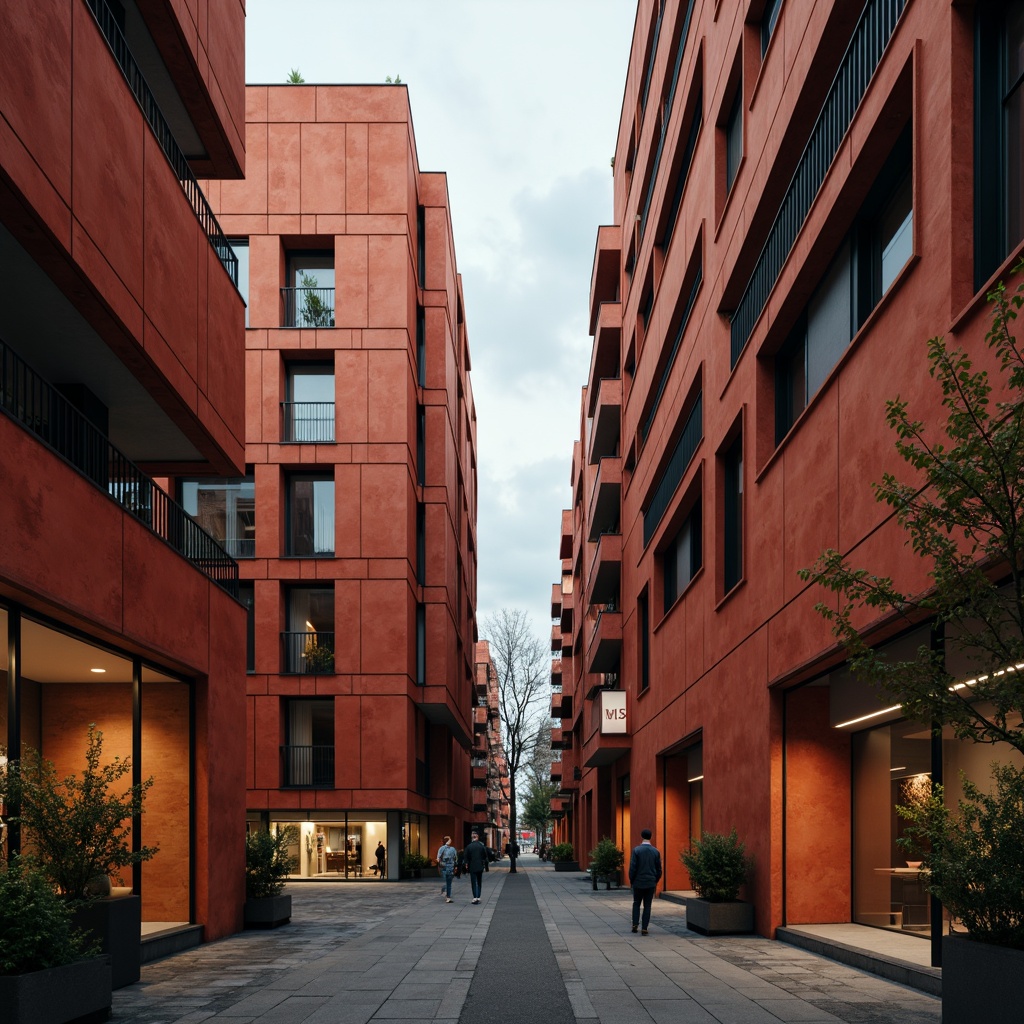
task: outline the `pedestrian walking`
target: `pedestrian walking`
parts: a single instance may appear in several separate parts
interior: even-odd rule
[[[489,871],[487,849],[479,839],[479,833],[474,830],[471,834],[471,842],[464,848],[462,861],[463,869],[469,873],[472,887],[472,903],[479,904],[482,888],[482,875],[484,871]]]
[[[633,894],[632,921],[632,932],[636,933],[641,921],[641,903],[643,912],[641,934],[647,936],[650,919],[652,902],[658,882],[662,875],[662,867],[660,851],[651,844],[652,831],[646,828],[641,831],[641,843],[632,850],[629,868],[629,879]]]
[[[379,879],[383,879],[385,871],[385,863],[386,851],[383,843],[379,841],[375,850],[376,868],[376,873]]]
[[[447,903],[452,903],[451,892],[452,881],[458,857],[457,851],[451,844],[451,837],[446,835],[443,842],[437,853],[437,863],[443,882],[442,892]]]

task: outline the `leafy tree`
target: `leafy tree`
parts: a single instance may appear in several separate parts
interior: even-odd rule
[[[545,719],[539,723],[535,735],[531,754],[524,764],[524,771],[531,787],[535,788],[543,784],[550,784],[552,761],[551,730],[550,723]]]
[[[517,836],[517,780],[535,753],[537,739],[537,727],[541,707],[549,700],[547,687],[550,681],[549,655],[541,639],[532,632],[527,615],[520,610],[502,609],[484,622],[483,633],[488,640],[499,686],[499,713],[509,777],[510,836]]]
[[[286,84],[304,84],[305,80],[298,69],[292,68],[286,80]]]
[[[800,570],[800,578],[820,584],[839,597],[838,603],[815,605],[848,652],[852,669],[899,701],[909,719],[950,725],[957,737],[985,743],[1007,742],[1024,754],[1024,405],[1024,356],[1012,329],[1024,299],[1024,281],[1009,295],[1002,281],[989,295],[993,324],[984,339],[995,358],[994,381],[985,369],[975,369],[965,348],[951,348],[941,336],[928,341],[929,373],[941,389],[946,422],[933,427],[911,417],[907,402],[898,398],[886,402],[887,422],[896,434],[896,451],[916,474],[908,483],[887,472],[874,487],[877,500],[890,506],[914,553],[925,561],[931,585],[922,593],[906,593],[893,579],[853,567],[837,550],[826,550],[812,568]],[[870,646],[860,625],[868,619],[934,624],[932,642],[920,646],[914,655],[899,661]],[[947,666],[949,653],[970,667],[971,679],[954,678]],[[1015,276],[1024,271],[1024,258],[1012,268]]]
[[[558,785],[551,782],[536,781],[531,779],[527,784],[525,791],[521,816],[522,823],[525,827],[534,829],[538,835],[538,843],[547,839],[547,834],[553,819],[551,812],[550,800],[560,791]]]

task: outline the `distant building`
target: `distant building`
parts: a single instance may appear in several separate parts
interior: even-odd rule
[[[856,922],[934,938],[948,925],[930,907],[919,873],[907,867],[894,806],[916,785],[942,780],[955,801],[959,769],[984,782],[989,761],[1013,753],[930,734],[854,680],[814,604],[824,596],[796,576],[831,546],[910,585],[925,585],[922,570],[886,506],[875,503],[870,483],[899,464],[883,403],[899,394],[922,419],[942,412],[926,367],[926,338],[947,333],[985,362],[986,293],[1012,266],[1024,242],[1020,54],[1024,45],[1024,4],[824,3],[640,0],[614,160],[614,222],[598,229],[590,300],[591,362],[571,464],[572,506],[562,517],[559,579],[552,596],[556,745],[563,747],[558,833],[582,854],[606,834],[628,849],[647,825],[665,854],[665,890],[690,888],[679,854],[703,830],[738,833],[755,859],[749,891],[762,935],[785,923]],[[897,623],[881,622],[871,636],[894,651],[928,642],[928,622],[901,634]]]
[[[241,597],[250,610],[246,715],[246,785],[249,826],[295,823],[301,832],[296,853],[302,875],[366,879],[375,869],[378,842],[387,848],[386,873],[395,879],[407,852],[432,856],[445,833],[460,835],[469,818],[476,614],[476,416],[470,382],[470,354],[444,174],[420,171],[405,86],[248,86],[246,122],[248,167],[245,182],[211,183],[211,201],[239,260],[241,289],[246,297],[246,474],[228,478],[181,477],[182,503],[241,561]]]
[[[79,0],[60,4],[4,4],[0,16],[0,267],[0,539],[0,634],[4,641],[0,741],[12,758],[29,746],[54,763],[60,777],[82,771],[90,723],[103,732],[103,760],[131,756],[136,780],[155,779],[134,835],[160,852],[123,879],[140,894],[146,958],[161,951],[152,933],[196,925],[187,941],[216,939],[241,928],[244,896],[244,698],[245,612],[238,600],[238,565],[223,547],[191,521],[162,483],[180,472],[237,476],[244,470],[243,300],[236,286],[238,266],[195,178],[240,178],[244,168],[244,7],[236,2],[212,5],[197,19],[191,6]]]
[[[486,845],[502,854],[508,834],[510,812],[508,767],[501,734],[499,683],[487,641],[478,641],[475,646],[476,706],[474,710],[474,739],[472,753],[472,781],[473,825],[482,829]]]

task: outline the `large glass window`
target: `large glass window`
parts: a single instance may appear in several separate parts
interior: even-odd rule
[[[305,474],[293,474],[288,477],[287,488],[287,555],[301,557],[321,557],[334,555],[334,477]]]
[[[240,479],[207,479],[183,480],[179,482],[180,501],[186,512],[234,558],[253,558],[255,554],[255,501],[254,478],[250,475]]]
[[[335,273],[333,252],[318,251],[314,252],[296,252],[289,254],[287,268],[288,286],[283,289],[285,327],[306,328],[327,328],[335,326]]]
[[[333,587],[292,587],[287,594],[287,627],[284,635],[284,672],[318,674],[335,672],[335,628],[334,622],[335,598]]]
[[[245,326],[250,327],[249,314],[249,279],[250,275],[249,252],[249,238],[232,238],[227,241],[237,259],[238,267],[238,290],[245,303]]]
[[[333,442],[335,438],[335,382],[333,365],[325,363],[292,363],[286,369],[286,401],[282,404],[283,419],[282,440],[287,443],[316,443]]]
[[[335,759],[334,734],[334,698],[319,698],[315,699],[286,699],[284,703],[286,742],[282,749],[283,787],[333,788]]]

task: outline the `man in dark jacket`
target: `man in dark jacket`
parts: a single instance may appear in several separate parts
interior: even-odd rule
[[[469,872],[472,890],[472,904],[479,904],[482,888],[482,875],[484,871],[489,871],[487,851],[485,846],[479,839],[479,833],[474,830],[471,834],[471,841],[463,852],[463,870]]]
[[[629,880],[633,891],[632,932],[636,933],[640,919],[641,902],[643,909],[642,926],[641,935],[647,935],[651,912],[651,907],[657,884],[662,875],[661,853],[651,843],[652,831],[644,828],[641,833],[642,842],[632,850],[629,868]]]

